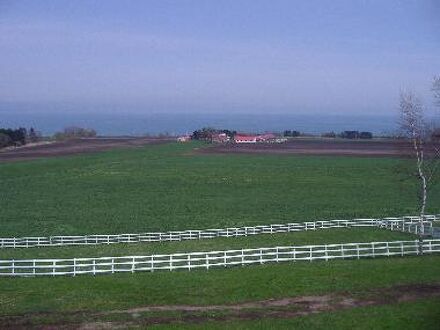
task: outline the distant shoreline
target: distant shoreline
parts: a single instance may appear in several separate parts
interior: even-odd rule
[[[212,127],[253,133],[274,132],[282,132],[286,130],[295,130],[308,134],[319,134],[332,131],[337,132],[348,130],[370,131],[375,135],[390,135],[397,130],[397,121],[395,117],[389,116],[349,116],[332,115],[256,114],[232,114],[226,113],[222,114],[178,113],[172,114],[168,113],[160,114],[97,114],[71,113],[55,114],[39,113],[0,111],[1,125],[5,127],[33,127],[44,135],[49,136],[69,126],[76,126],[95,129],[101,136],[135,136],[139,137],[148,135],[168,134],[173,136],[185,134],[190,134],[195,130],[204,127]]]

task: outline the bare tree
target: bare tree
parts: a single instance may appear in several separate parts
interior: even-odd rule
[[[419,210],[420,221],[419,226],[419,230],[420,252],[422,253],[423,238],[425,234],[425,215],[428,198],[428,194],[433,185],[437,170],[439,166],[439,158],[440,154],[436,139],[436,130],[435,125],[427,125],[422,103],[416,95],[410,91],[402,91],[400,95],[400,128],[405,137],[411,142],[413,153],[416,159],[416,176],[420,183],[419,195],[420,199]],[[435,78],[433,87],[434,95],[440,103],[440,78]]]
[[[436,105],[440,107],[440,76],[435,76],[433,80],[433,84],[432,91],[433,91],[436,104]]]
[[[404,92],[402,91],[400,95],[400,127],[405,136],[410,139],[416,157],[417,165],[417,176],[421,184],[421,190],[420,197],[421,201],[420,210],[420,236],[422,237],[424,233],[424,220],[427,198],[427,177],[424,168],[424,126],[425,128],[423,109],[421,102],[413,92]]]

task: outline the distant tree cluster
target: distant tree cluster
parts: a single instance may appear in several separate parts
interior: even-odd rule
[[[73,126],[72,127],[68,127],[63,130],[62,132],[58,132],[54,134],[54,138],[57,140],[62,140],[78,138],[87,138],[96,137],[97,133],[95,130]]]
[[[336,133],[332,131],[333,132],[328,132],[321,134],[321,137],[328,138],[336,138],[337,136],[337,134]]]
[[[41,138],[41,134],[34,129],[35,128],[30,128],[29,131],[25,128],[21,127],[17,129],[5,128],[0,128],[0,148],[11,146],[17,146],[24,145],[30,142],[38,142]]]
[[[298,131],[294,130],[286,130],[283,132],[283,136],[286,137],[297,137],[301,135],[302,134]]]
[[[228,137],[232,139],[235,135],[237,131],[233,131],[226,129],[217,129],[209,127],[204,127],[204,128],[194,131],[191,136],[191,139],[195,140],[210,141],[211,141],[213,135],[218,134],[225,133]]]
[[[337,135],[341,138],[350,139],[371,139],[373,138],[373,134],[370,132],[349,131],[348,131],[344,131]]]

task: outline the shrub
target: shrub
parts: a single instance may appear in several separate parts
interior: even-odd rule
[[[0,133],[0,148],[3,148],[11,145],[12,144],[12,140],[9,136],[9,135],[2,133]]]
[[[97,134],[95,130],[91,129],[84,128],[78,127],[66,127],[62,132],[58,132],[54,134],[54,138],[57,140],[61,140],[79,138],[86,138],[95,137]]]
[[[371,139],[373,138],[373,134],[370,132],[361,132],[359,136],[360,139]]]
[[[321,134],[321,137],[330,138],[336,138],[336,133],[334,132],[329,132]]]

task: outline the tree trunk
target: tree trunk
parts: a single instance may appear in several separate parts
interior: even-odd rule
[[[421,198],[420,217],[418,234],[419,238],[419,254],[423,254],[423,240],[425,231],[424,229],[425,211],[427,199],[427,182],[426,177],[423,170],[424,154],[423,146],[421,141],[414,136],[413,142],[414,148],[416,152],[417,160],[417,168],[419,180],[421,181]]]

